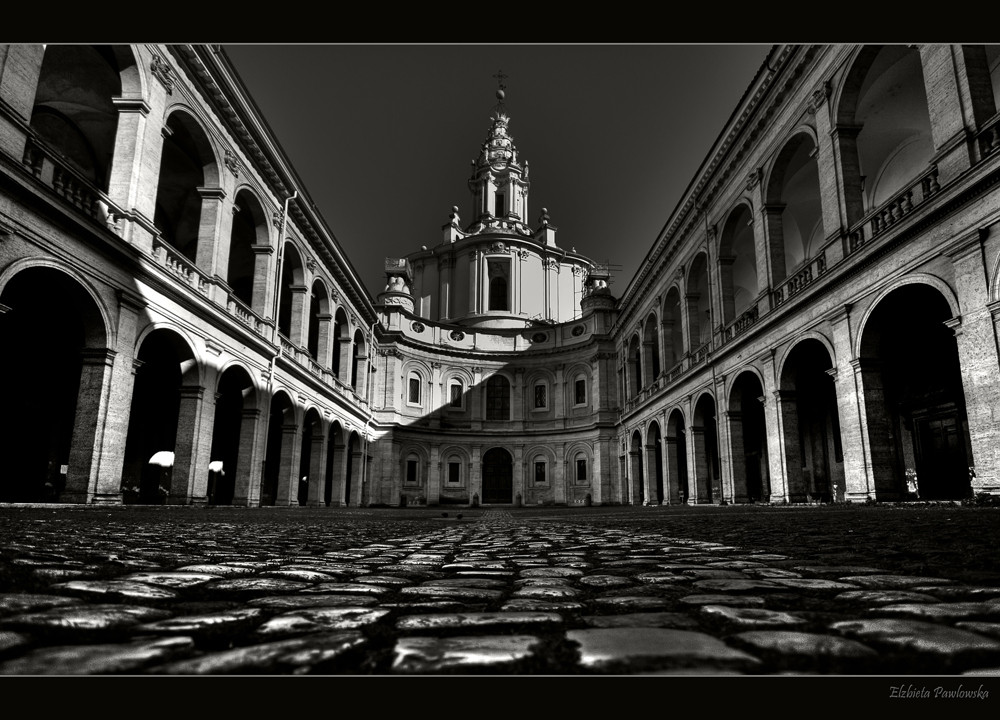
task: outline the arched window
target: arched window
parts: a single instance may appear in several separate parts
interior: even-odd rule
[[[486,421],[510,421],[510,384],[506,377],[499,375],[494,375],[486,382]]]
[[[464,406],[464,387],[462,381],[458,379],[452,379],[449,383],[449,408],[454,409],[462,409]]]
[[[416,372],[410,372],[408,376],[407,391],[407,404],[419,406],[421,403],[421,376]]]

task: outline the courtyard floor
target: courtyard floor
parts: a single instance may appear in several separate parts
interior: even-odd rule
[[[954,688],[988,688],[1000,674],[1000,508],[912,503],[895,505],[528,508],[280,508],[0,505],[0,676],[142,675],[147,676],[277,675],[393,677],[436,676],[762,676],[946,677]]]

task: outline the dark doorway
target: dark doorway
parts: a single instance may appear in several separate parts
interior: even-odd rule
[[[482,463],[482,503],[487,504],[510,504],[513,500],[513,465],[511,456],[507,451],[501,448],[493,448],[485,453]]]

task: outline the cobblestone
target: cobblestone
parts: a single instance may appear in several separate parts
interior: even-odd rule
[[[994,550],[1000,524],[997,510],[933,507],[910,516],[890,508],[790,509],[664,508],[465,509],[459,519],[437,509],[187,508],[120,508],[2,505],[0,516],[0,675],[204,675],[667,674],[905,674],[994,675],[1000,667],[1000,571]],[[964,553],[983,553],[958,566],[944,547],[920,547],[936,513],[952,534],[964,520],[970,526]],[[882,546],[866,546],[862,533],[867,526],[878,527]],[[887,545],[886,525],[898,522],[897,540]],[[845,525],[852,532],[853,550],[842,543]]]

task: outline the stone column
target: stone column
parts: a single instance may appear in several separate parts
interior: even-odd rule
[[[565,505],[567,502],[567,477],[566,464],[565,443],[558,443],[555,448],[554,476],[552,480],[553,484],[553,500],[556,505]]]
[[[324,371],[330,369],[332,365],[332,316],[328,313],[321,313],[317,315],[318,325],[317,351],[316,362]]]
[[[250,246],[254,256],[254,267],[251,309],[258,317],[267,320],[272,312],[274,301],[274,295],[278,291],[272,280],[273,271],[272,264],[272,259],[274,255],[274,248],[269,245],[257,245]],[[270,320],[277,322],[274,318]]]
[[[766,241],[764,247],[767,260],[766,265],[769,273],[765,279],[767,283],[774,291],[786,278],[786,268],[782,214],[785,207],[784,204],[771,204],[763,208]],[[776,304],[772,298],[772,307]]]
[[[521,499],[521,505],[523,505],[526,494],[525,489],[524,466],[524,450],[522,444],[516,444],[514,448],[512,481],[513,487],[513,500],[516,505],[518,502],[518,495]]]
[[[103,430],[99,439],[100,445],[95,460],[98,465],[96,482],[88,494],[91,502],[121,504],[121,485],[124,463],[124,454],[130,418],[132,398],[138,365],[134,353],[140,313],[145,306],[139,297],[119,290],[118,325],[116,335],[116,353],[113,360],[101,422]]]
[[[196,265],[208,278],[223,274],[219,271],[224,269],[222,253],[224,243],[220,241],[220,236],[222,220],[225,216],[224,201],[226,194],[222,188],[198,187],[197,191],[201,197],[201,209],[197,242]],[[226,247],[225,261],[228,262],[228,247]]]
[[[478,496],[480,504],[482,501],[482,478],[481,445],[473,445],[471,449],[471,454],[469,478],[469,498],[471,504],[474,496]]]
[[[681,504],[680,492],[687,480],[680,477],[680,472],[678,442],[677,438],[673,436],[665,436],[663,451],[665,470],[665,499],[668,504]]]
[[[988,273],[985,258],[987,254],[983,244],[986,238],[986,232],[974,231],[958,242],[949,253],[955,272],[955,284],[962,313],[961,317],[948,322],[955,333],[972,451],[971,466],[975,468],[972,484],[974,492],[1000,492],[1000,361],[998,357],[998,319],[1000,315],[1000,303],[990,303],[990,295],[986,280]]]
[[[346,503],[347,499],[345,494],[347,475],[349,456],[348,449],[349,445],[345,438],[344,442],[339,444],[335,442],[334,449],[334,464],[330,507],[343,507]],[[343,431],[346,438],[349,437],[347,431]]]
[[[427,476],[426,495],[426,500],[428,505],[440,505],[441,488],[444,481],[442,477],[443,469],[443,465],[440,454],[440,445],[436,443],[430,445],[430,458]]]
[[[733,503],[746,503],[749,499],[748,495],[746,471],[746,453],[744,443],[744,434],[742,422],[742,413],[737,411],[723,411],[723,422],[719,424],[727,427],[728,442],[724,443],[720,442],[722,448],[723,466],[728,468],[727,478],[725,483],[728,497]]]
[[[308,287],[301,285],[287,288],[291,298],[290,325],[288,339],[294,347],[298,348],[306,344],[307,338],[308,319],[307,315],[308,311]]]
[[[800,431],[796,391],[776,390],[774,396],[777,408],[781,440],[780,449],[785,461],[782,494],[791,502],[802,502],[806,500],[802,473],[803,461],[800,445]]]
[[[81,373],[68,461],[66,471],[66,484],[60,495],[60,501],[67,502],[85,503],[97,489],[99,454],[102,444],[103,420],[107,412],[107,398],[110,391],[116,352],[105,348],[83,350]],[[116,495],[117,487],[108,488],[107,496]]]
[[[297,420],[293,417],[292,421],[283,425],[281,429],[279,468],[274,506],[288,506],[297,504],[297,494],[299,479],[298,472],[300,464],[301,444],[301,429]],[[294,410],[290,414],[294,415]]]
[[[935,152],[934,161],[938,168],[939,184],[944,185],[968,169],[971,165],[959,80],[959,70],[956,66],[952,46],[947,44],[920,44],[919,50],[931,129],[931,135]]]
[[[199,386],[181,386],[180,391],[180,402],[177,426],[177,436],[174,451],[174,462],[167,502],[178,505],[207,502],[208,465],[214,419],[215,400],[214,394]]]
[[[844,497],[846,501],[863,501],[874,498],[872,478],[869,473],[870,463],[870,453],[866,423],[863,418],[862,401],[865,397],[858,373],[861,363],[855,363],[853,356],[853,338],[850,317],[850,306],[844,306],[830,316],[836,366],[831,374],[834,379],[843,453],[843,463],[845,478]]]
[[[306,504],[310,507],[325,507],[324,493],[325,489],[325,474],[327,462],[328,440],[325,433],[317,432],[310,437],[310,452],[308,474],[308,494]],[[316,425],[321,429],[323,424],[317,421]]]
[[[260,470],[264,445],[260,440],[262,429],[259,422],[262,413],[258,408],[244,408],[242,412],[239,440],[239,458],[235,472],[233,506],[251,506],[258,504],[260,493]]]
[[[862,188],[860,161],[857,145],[857,137],[861,128],[851,125],[837,124],[831,130],[832,150],[839,172],[839,181],[841,185],[838,210],[845,227],[851,228],[862,219],[866,212]]]
[[[4,116],[0,116],[0,150],[5,151],[10,157],[21,158],[24,152],[25,138],[24,129],[30,121],[44,54],[44,44],[12,43],[3,47],[4,52],[0,52],[0,100],[18,116],[19,122],[13,123]]]

